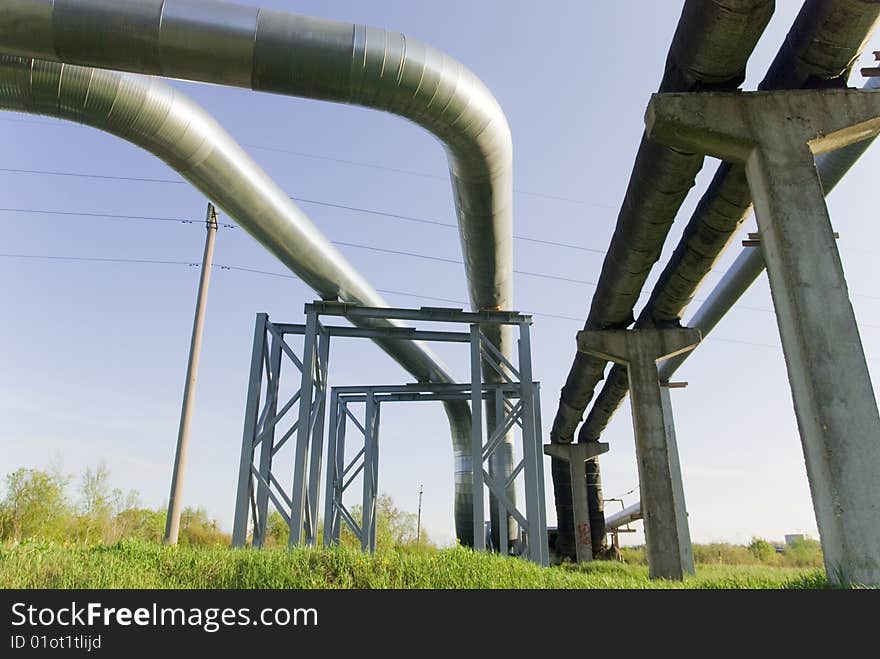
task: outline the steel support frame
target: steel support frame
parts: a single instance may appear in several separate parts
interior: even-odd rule
[[[379,427],[381,402],[470,400],[473,412],[472,449],[474,508],[475,549],[485,550],[485,487],[499,504],[499,520],[511,515],[520,526],[520,544],[509,548],[505,532],[501,534],[501,553],[523,554],[540,565],[549,564],[542,461],[539,385],[532,380],[529,316],[507,311],[465,312],[459,309],[424,307],[417,309],[370,308],[330,302],[306,304],[306,324],[273,324],[266,314],[257,314],[243,438],[232,545],[245,546],[249,514],[253,514],[253,546],[264,545],[270,500],[290,528],[289,545],[316,545],[325,413],[329,394],[329,422],[324,514],[324,546],[338,543],[343,523],[349,526],[365,551],[375,551],[375,518],[378,493]],[[471,382],[335,387],[328,394],[327,379],[331,336],[470,343]],[[470,332],[425,331],[399,327],[346,327],[321,325],[320,315],[345,316],[352,321],[371,319],[427,321],[470,324]],[[518,426],[522,433],[522,457],[512,473],[499,482],[484,467],[508,431]],[[480,327],[495,324],[515,325],[519,330],[517,367],[503,356],[484,334]],[[292,488],[286,493],[273,473],[273,455],[295,434],[295,443]],[[301,375],[300,389],[279,409],[280,366],[284,355],[297,366]],[[342,494],[362,472],[362,515],[359,522],[342,503]],[[349,420],[353,422],[364,438],[364,448],[346,465],[345,450]],[[507,493],[521,474],[525,496],[525,511],[520,511]],[[496,421],[496,430],[484,442],[483,401],[489,401]],[[287,334],[304,335],[302,360],[284,340]],[[298,417],[275,442],[281,421],[298,402]],[[502,376],[499,383],[484,382],[483,365]],[[364,423],[359,422],[350,407],[354,403],[366,404]]]
[[[248,390],[233,528],[233,547],[246,545],[249,517],[253,520],[252,546],[259,547],[265,544],[270,500],[289,527],[290,546],[302,544],[304,534],[307,544],[314,544],[317,533],[318,488],[306,488],[308,473],[320,477],[323,427],[329,357],[329,333],[319,324],[316,313],[308,314],[305,326],[276,325],[270,322],[266,313],[257,314]],[[295,441],[292,487],[285,489],[273,457],[292,437]],[[284,356],[299,371],[300,388],[280,406],[279,394]],[[302,360],[286,341],[286,334],[303,334],[305,338]]]
[[[331,392],[327,458],[328,470],[324,514],[324,547],[339,543],[342,525],[347,525],[366,551],[375,551],[375,518],[374,514],[378,493],[378,457],[379,411],[383,402],[474,400],[472,384],[415,384],[396,386],[332,387]],[[512,515],[526,540],[515,547],[509,547],[503,533],[499,550],[502,554],[523,555],[544,566],[550,561],[546,542],[546,520],[543,502],[543,469],[535,451],[528,450],[529,443],[538,441],[540,434],[536,430],[541,419],[533,419],[531,431],[522,395],[523,390],[529,390],[526,399],[537,410],[540,405],[540,394],[538,382],[526,387],[515,381],[501,383],[478,383],[476,406],[482,408],[480,401],[493,401],[499,421],[496,432],[484,444],[482,429],[478,436],[479,452],[473,463],[482,465],[487,462],[508,430],[515,425],[523,430],[523,456],[511,476],[503,483],[496,482],[485,468],[481,468],[479,490],[482,496],[487,487],[491,493],[498,495],[502,513]],[[341,499],[352,485],[356,477],[364,473],[362,504],[363,514],[360,523]],[[521,512],[505,493],[521,474],[524,480],[526,510]],[[349,422],[354,425],[358,436],[364,438],[364,446],[347,462],[343,456],[352,434],[348,429]],[[351,409],[352,404],[366,404],[363,424]],[[485,496],[479,505],[479,510],[485,514]],[[478,536],[483,542],[481,549],[485,549],[485,531]],[[528,543],[527,538],[538,538],[538,543]],[[477,524],[485,525],[485,515]]]

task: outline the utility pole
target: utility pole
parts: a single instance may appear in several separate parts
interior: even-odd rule
[[[423,486],[424,485],[420,484],[419,497],[418,509],[417,520],[417,546],[420,546],[420,523],[422,503]]]
[[[164,541],[165,545],[177,545],[179,532],[183,486],[187,460],[190,422],[195,392],[205,311],[211,271],[215,238],[218,226],[216,209],[208,202],[206,218],[206,238],[196,305],[182,406],[173,474],[172,478]]]

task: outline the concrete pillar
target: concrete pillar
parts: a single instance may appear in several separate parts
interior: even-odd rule
[[[580,331],[577,336],[578,350],[627,366],[628,372],[641,495],[641,508],[643,512],[650,578],[682,579],[684,574],[694,574],[694,564],[678,456],[674,433],[669,433],[672,423],[669,405],[665,405],[657,371],[657,362],[693,349],[700,341],[699,331],[693,329]]]
[[[571,479],[576,557],[577,563],[592,561],[593,557],[592,537],[587,499],[586,481],[584,477],[584,463],[608,451],[608,444],[596,442],[572,444],[552,444],[544,445],[544,454],[563,460],[568,463]]]
[[[744,164],[749,181],[783,347],[827,573],[831,581],[880,585],[880,418],[826,204],[813,156],[880,133],[880,93],[860,90],[813,90],[791,92],[727,93],[654,95],[646,116],[649,137],[657,141]]]

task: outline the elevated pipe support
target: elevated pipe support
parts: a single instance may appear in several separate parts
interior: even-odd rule
[[[699,331],[691,329],[668,329],[664,330],[624,330],[580,331],[577,338],[579,351],[626,366],[629,378],[641,497],[641,508],[644,512],[650,578],[681,579],[694,572],[693,555],[688,525],[680,466],[668,392],[666,388],[661,387],[657,371],[657,362],[694,349],[700,340]],[[589,446],[596,443],[582,443],[577,446]]]
[[[880,455],[880,417],[814,157],[880,133],[880,93],[854,90],[817,91],[654,95],[646,113],[647,134],[655,140],[744,164],[752,195],[793,398],[828,578],[835,582],[880,585]]]
[[[587,502],[587,483],[583,476],[585,462],[596,459],[599,455],[608,451],[609,447],[607,443],[592,442],[573,444],[549,444],[544,446],[544,454],[565,462],[568,465],[572,488],[573,518],[575,533],[575,556],[578,563],[593,561],[593,547],[589,509]]]

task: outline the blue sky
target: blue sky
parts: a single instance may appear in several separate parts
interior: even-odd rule
[[[659,83],[670,40],[683,4],[680,0],[533,3],[448,0],[442,3],[261,0],[252,4],[396,29],[446,51],[473,69],[496,95],[512,124],[515,159],[515,233],[599,251],[515,242],[516,269],[595,283],[641,135],[646,104]],[[0,472],[58,461],[71,473],[106,461],[116,487],[139,490],[146,505],[164,506],[168,491],[199,269],[182,265],[78,262],[0,257]],[[766,278],[762,277],[678,374],[690,387],[675,390],[673,400],[693,540],[747,542],[753,534],[776,539],[791,531],[817,535],[803,460]],[[180,178],[157,158],[100,131],[45,118],[3,113],[0,127],[0,228],[4,236],[2,253],[198,262],[202,253],[205,198],[187,184],[14,173],[20,169],[173,180]],[[295,197],[448,223],[456,222],[443,149],[428,133],[396,117],[358,108],[199,84],[173,81],[212,113],[284,189]],[[302,305],[315,295],[298,280],[215,268],[212,278],[185,494],[185,504],[204,507],[230,529],[254,314],[264,310],[276,321],[302,322]],[[383,410],[380,486],[402,507],[415,512],[420,482],[424,484],[423,520],[432,538],[452,542],[452,453],[444,414],[438,404],[398,405]],[[828,199],[872,376],[880,358],[880,295],[874,293],[873,249],[880,234],[868,196],[880,154],[872,148]],[[594,288],[588,284],[521,275],[515,279],[516,308],[534,314],[533,369],[541,383],[546,437]],[[462,257],[456,229],[302,202],[301,207],[332,240],[453,259]],[[441,305],[422,296],[467,301],[462,265],[339,246],[348,259],[378,288],[412,295],[385,295],[396,306]],[[331,378],[334,384],[395,383],[409,379],[371,343],[343,341],[333,346]],[[612,449],[602,460],[606,496],[635,502],[637,478],[628,402],[603,436]],[[214,262],[284,274],[286,270],[240,228],[219,231]],[[745,88],[754,89],[780,45],[801,3],[782,0],[749,65]],[[708,160],[663,249],[665,261],[716,166]],[[40,214],[21,210],[100,213],[193,219],[193,224]],[[466,374],[466,352],[441,346],[437,350],[460,377]],[[734,246],[707,281],[711,287],[740,250]],[[880,43],[873,38],[850,83],[863,85],[859,71]],[[546,467],[548,519],[555,522],[548,462]],[[641,525],[625,542],[642,542]]]

